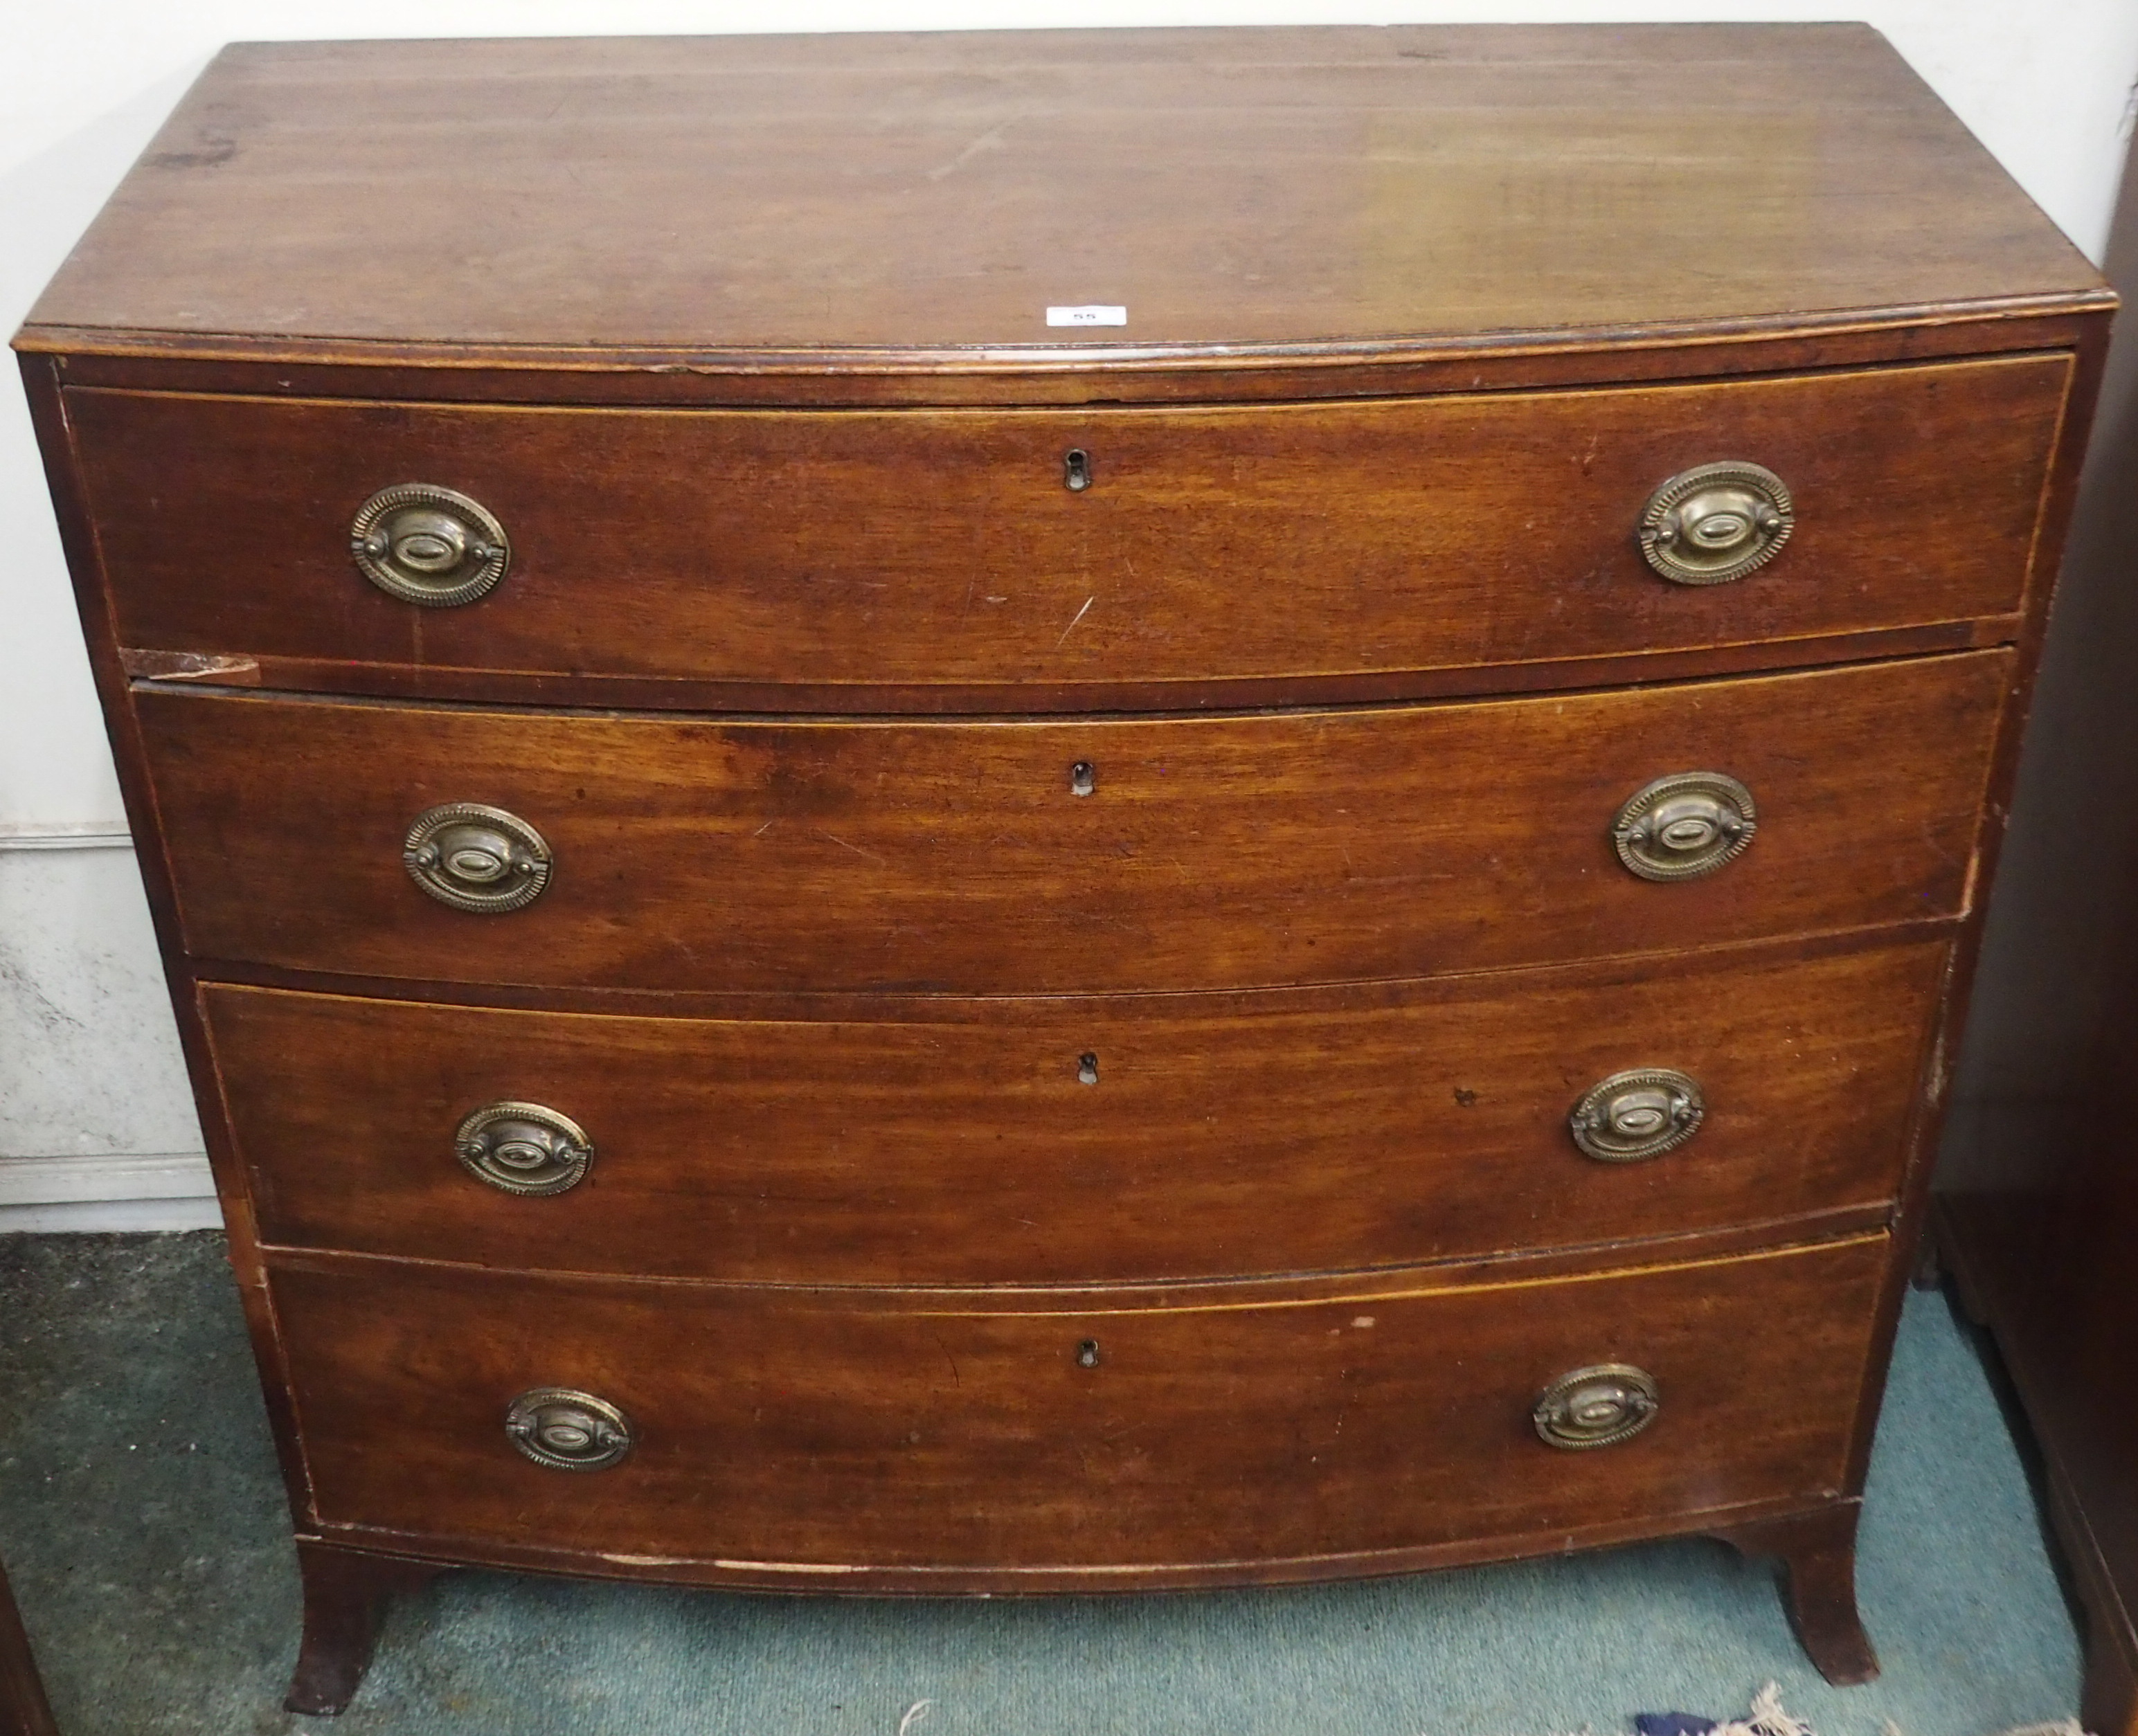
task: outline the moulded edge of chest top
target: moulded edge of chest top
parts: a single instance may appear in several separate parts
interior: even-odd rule
[[[60,384],[271,396],[387,397],[456,402],[766,407],[1017,406],[1280,402],[1693,380],[2082,347],[2115,313],[2116,296],[2101,290],[1877,314],[1789,315],[1757,322],[1588,331],[1510,332],[1278,347],[1056,345],[1014,350],[711,352],[402,344],[25,325],[12,341],[27,367],[48,358]]]

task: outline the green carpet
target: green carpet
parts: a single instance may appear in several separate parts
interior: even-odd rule
[[[932,1701],[908,1736],[1542,1736],[1554,1731],[1625,1732],[1637,1709],[1738,1716],[1765,1680],[1823,1736],[1878,1736],[1888,1719],[1909,1736],[1974,1736],[2076,1713],[2079,1655],[2024,1470],[1971,1335],[1937,1295],[1911,1298],[1874,1462],[1859,1565],[1862,1602],[1886,1675],[1862,1689],[1828,1688],[1794,1646],[1767,1568],[1705,1541],[1335,1587],[1101,1599],[947,1602],[793,1600],[457,1573],[398,1605],[355,1705],[335,1723],[288,1718],[279,1707],[298,1631],[298,1591],[279,1482],[219,1236],[0,1237],[0,1305],[8,1398],[0,1425],[0,1541],[65,1736],[313,1731],[316,1736],[648,1736],[717,1732],[775,1736],[892,1736],[916,1701]]]

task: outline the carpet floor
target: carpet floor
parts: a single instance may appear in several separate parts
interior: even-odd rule
[[[1359,1584],[1291,1590],[1031,1601],[796,1600],[458,1573],[397,1604],[356,1704],[334,1724],[288,1717],[279,1708],[298,1632],[300,1598],[280,1486],[221,1237],[201,1235],[0,1237],[0,1542],[64,1736],[223,1736],[305,1729],[321,1736],[1543,1736],[1552,1731],[1625,1732],[1638,1709],[1739,1716],[1764,1681],[1824,1736],[1975,1736],[2076,1713],[2079,1649],[2020,1456],[1972,1334],[1935,1295],[1911,1297],[1873,1464],[1859,1558],[1860,1601],[1886,1671],[1872,1685],[1836,1690],[1819,1680],[1794,1644],[1767,1568],[1704,1540]]]

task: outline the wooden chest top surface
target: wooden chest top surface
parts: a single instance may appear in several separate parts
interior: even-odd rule
[[[236,45],[219,56],[123,184],[33,311],[18,344],[28,349],[329,359],[440,348],[462,362],[560,353],[675,352],[731,364],[818,355],[832,368],[1482,349],[2075,310],[2106,305],[2100,278],[1875,32],[1860,25],[1147,30],[908,35]],[[1123,305],[1125,324],[1085,331],[1047,326],[1049,306]]]

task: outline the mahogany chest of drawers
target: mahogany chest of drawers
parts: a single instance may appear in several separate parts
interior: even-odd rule
[[[287,1470],[308,1604],[292,1705],[335,1710],[355,1690],[383,1592],[452,1563],[846,1592],[1133,1589],[1363,1574],[1693,1533],[1782,1555],[1805,1644],[1836,1680],[1875,1670],[1851,1591],[1853,1528],[1881,1384],[2111,298],[2093,272],[1867,29],[1708,27],[1272,31],[245,46],[219,57],[113,199],[17,337]]]

